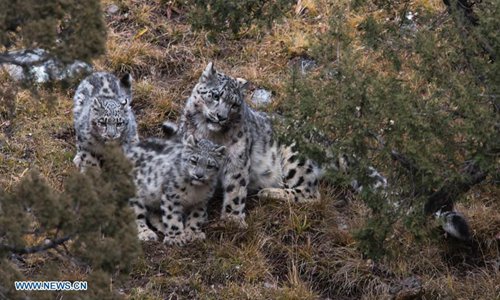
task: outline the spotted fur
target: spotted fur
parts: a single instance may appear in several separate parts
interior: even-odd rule
[[[471,230],[469,225],[464,215],[458,212],[454,211],[443,211],[440,209],[435,213],[435,217],[440,221],[442,227],[446,234],[449,234],[454,237],[462,241],[471,241],[472,237]]]
[[[265,113],[254,110],[246,104],[243,98],[243,90],[246,83],[244,79],[230,77],[215,70],[211,62],[205,69],[187,102],[177,132],[185,137],[193,134],[197,138],[207,138],[228,148],[228,161],[223,167],[221,178],[224,195],[222,213],[222,218],[234,220],[242,226],[246,226],[244,208],[248,193],[258,192],[260,198],[276,198],[283,201],[304,202],[319,200],[318,181],[321,171],[312,160],[299,160],[296,152],[293,151],[291,146],[282,146],[276,141],[269,116]],[[175,126],[165,124],[166,132],[175,130]]]
[[[77,141],[76,140],[77,153],[73,161],[78,168],[83,171],[89,166],[95,166],[100,165],[103,145],[112,142],[116,142],[122,146],[132,144],[138,142],[138,138],[136,121],[130,105],[132,100],[131,81],[130,75],[126,75],[120,79],[111,74],[102,72],[96,72],[84,79],[78,87],[74,97],[74,123]]]
[[[126,156],[134,163],[133,176],[136,187],[136,197],[129,201],[136,214],[139,236],[140,240],[157,240],[157,234],[147,227],[147,220],[152,221],[154,211],[161,211],[161,222],[159,230],[163,232],[165,236],[164,243],[169,244],[182,245],[197,239],[204,239],[205,235],[201,229],[202,224],[206,221],[207,217],[206,209],[208,200],[212,197],[217,182],[219,171],[225,157],[225,148],[203,139],[196,141],[192,136],[183,141],[175,140],[148,139],[125,149]]]

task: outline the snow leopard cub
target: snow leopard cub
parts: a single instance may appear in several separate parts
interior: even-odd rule
[[[217,145],[205,139],[196,140],[192,135],[182,142],[178,139],[167,140],[153,139],[142,141],[136,145],[125,148],[125,155],[134,163],[133,175],[136,186],[136,197],[130,200],[131,205],[136,213],[139,239],[144,240],[157,240],[157,235],[146,225],[146,218],[152,223],[153,213],[158,210],[161,214],[162,228],[157,228],[165,234],[164,243],[171,245],[182,245],[197,239],[204,239],[205,235],[201,230],[201,225],[207,220],[207,202],[213,195],[216,185],[220,167],[225,157],[225,147]]]
[[[221,218],[233,220],[242,227],[246,227],[244,210],[247,194],[258,192],[259,198],[273,198],[285,201],[302,202],[316,201],[320,199],[318,184],[322,171],[313,161],[307,159],[303,160],[298,159],[298,154],[289,146],[280,145],[275,138],[270,118],[266,113],[254,110],[244,102],[243,90],[246,83],[244,79],[230,77],[216,70],[211,62],[209,63],[188,99],[177,130],[173,124],[163,124],[166,135],[176,133],[185,137],[193,135],[197,138],[206,138],[227,147],[228,158],[224,164],[221,179],[224,192],[223,206]]]
[[[134,115],[131,108],[132,92],[131,88],[132,80],[131,76],[127,74],[120,79],[111,74],[103,72],[97,72],[88,76],[79,84],[74,97],[74,123],[77,141],[76,140],[77,153],[73,161],[78,168],[83,171],[90,166],[97,166],[101,164],[102,149],[105,144],[112,142],[118,142],[120,146],[132,144],[138,142],[137,126]]]

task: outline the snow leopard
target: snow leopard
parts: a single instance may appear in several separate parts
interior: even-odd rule
[[[472,236],[470,226],[465,217],[465,216],[458,212],[452,210],[450,211],[444,211],[440,208],[434,215],[441,225],[446,235],[449,234],[454,237],[462,241],[472,241]]]
[[[136,187],[136,197],[130,200],[130,204],[135,211],[139,237],[140,240],[157,240],[158,236],[152,229],[148,227],[147,220],[153,225],[154,213],[159,212],[161,216],[161,228],[156,228],[165,235],[164,242],[169,245],[183,245],[194,240],[205,239],[205,235],[200,228],[207,219],[207,203],[214,193],[218,178],[219,170],[225,158],[225,147],[213,143],[205,139],[198,140],[191,136],[184,140],[176,139],[170,140],[151,138],[125,148],[125,154],[133,164],[133,176]]]
[[[115,142],[122,146],[137,143],[138,139],[137,126],[134,114],[131,107],[132,95],[132,78],[128,73],[119,80],[115,75],[104,72],[95,72],[87,77],[79,84],[74,97],[74,123],[76,134],[76,139],[77,153],[73,161],[76,166],[82,171],[91,166],[97,166],[101,164],[101,158],[104,145],[111,142]]]
[[[223,203],[221,218],[236,222],[240,227],[246,227],[244,211],[247,195],[257,193],[259,198],[272,198],[284,201],[301,202],[320,201],[319,180],[323,172],[316,163],[308,159],[299,159],[299,154],[292,149],[293,145],[287,146],[279,144],[275,136],[270,118],[266,113],[252,109],[244,100],[243,94],[247,81],[243,79],[231,77],[216,70],[211,61],[203,72],[186,103],[177,130],[174,125],[168,123],[164,124],[164,130],[167,135],[173,131],[178,136],[185,136],[193,135],[197,138],[205,138],[227,147],[228,158],[222,168],[221,177],[221,182],[223,190]]]

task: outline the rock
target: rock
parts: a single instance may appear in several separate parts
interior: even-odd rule
[[[32,50],[20,50],[8,52],[5,56],[9,58],[12,63],[5,63],[0,65],[5,69],[14,80],[19,81],[30,79],[37,83],[45,83],[51,81],[59,81],[73,78],[79,75],[84,74],[91,73],[93,69],[91,65],[82,61],[76,60],[71,63],[66,64],[54,57],[51,57],[48,52],[43,49],[36,49]]]
[[[390,288],[390,292],[393,296],[393,300],[407,300],[420,299],[423,295],[423,290],[421,281],[417,276],[412,276],[402,280]]]
[[[269,289],[277,289],[277,285],[275,283],[271,283],[266,281],[265,283],[264,281],[264,288]]]
[[[260,88],[258,89],[256,89],[252,95],[251,100],[254,104],[262,106],[263,105],[267,105],[271,103],[272,101],[272,94],[270,91]]]
[[[119,10],[119,7],[117,5],[113,4],[109,5],[106,11],[108,15],[112,15],[116,14]]]
[[[415,17],[419,14],[416,12],[414,13],[410,11],[406,13],[406,14],[403,21],[403,25],[401,26],[401,30],[408,33],[413,34],[418,30],[417,25],[416,21],[415,23]]]

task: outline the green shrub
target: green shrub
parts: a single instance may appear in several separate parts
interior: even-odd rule
[[[393,223],[402,217],[414,233],[420,232],[425,218],[421,217],[423,213],[430,214],[443,206],[449,208],[472,186],[498,172],[499,140],[499,107],[500,70],[496,55],[500,46],[499,22],[498,15],[500,4],[494,1],[484,1],[473,8],[479,19],[479,26],[472,25],[460,10],[451,6],[448,22],[437,22],[439,12],[418,8],[418,17],[415,21],[403,17],[410,10],[407,5],[395,2],[390,5],[382,1],[377,11],[383,16],[369,13],[375,5],[357,0],[354,12],[345,4],[332,4],[337,14],[330,19],[330,30],[320,38],[320,43],[308,54],[318,62],[317,70],[308,75],[293,72],[283,109],[289,120],[307,120],[303,122],[291,121],[295,131],[287,139],[296,139],[304,152],[328,164],[340,154],[348,154],[352,160],[351,176],[342,182],[348,182],[355,176],[365,187],[370,182],[365,169],[372,164],[389,178],[390,186],[385,196],[367,192],[361,195],[371,209],[372,214],[365,227],[358,235],[361,246],[367,254],[378,253]],[[349,27],[349,14],[366,15],[365,19],[355,28]],[[330,172],[330,178],[338,179],[340,173]],[[311,139],[320,130],[323,139]]]
[[[190,0],[186,3],[189,9],[189,21],[195,29],[205,29],[212,33],[212,35],[226,31],[231,31],[236,37],[242,30],[246,30],[253,25],[260,26],[265,25],[270,26],[274,20],[283,15],[291,6],[295,1],[285,0],[274,0],[270,1],[262,0],[232,0],[228,1],[220,0],[212,0],[208,1],[196,0]]]
[[[84,2],[72,0],[63,1],[59,0],[42,1],[32,0],[7,0],[0,2],[0,45],[8,49],[13,46],[22,47],[26,49],[43,48],[64,62],[68,62],[77,59],[89,62],[92,58],[105,53],[106,29],[102,14],[100,1],[94,0]]]
[[[2,294],[11,295],[9,299],[22,298],[22,293],[14,291],[14,279],[19,280],[69,280],[64,265],[68,261],[77,264],[78,268],[89,282],[88,292],[79,292],[74,296],[83,299],[99,295],[108,297],[114,293],[108,286],[112,275],[115,281],[128,272],[141,253],[133,213],[128,204],[128,199],[134,196],[135,190],[130,174],[131,166],[118,149],[110,149],[105,158],[105,162],[101,171],[91,169],[87,175],[75,172],[66,177],[64,192],[57,192],[48,185],[38,172],[34,171],[23,178],[13,192],[0,194],[0,265],[5,266],[0,273],[0,290]],[[43,257],[43,262],[39,267],[44,270],[28,276],[20,272],[11,259],[32,254]],[[47,256],[44,252],[54,252],[60,254]],[[46,297],[53,298],[53,294]]]

